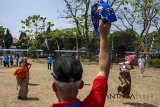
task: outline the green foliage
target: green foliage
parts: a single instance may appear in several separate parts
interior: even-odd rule
[[[74,28],[67,28],[69,29],[58,30],[50,31],[49,33],[47,32],[40,34],[32,41],[32,45],[34,45],[36,49],[41,49],[45,52],[44,53],[48,54],[48,52],[53,52],[53,50],[63,49],[70,50],[76,50],[77,46],[76,48],[76,40],[78,43],[78,47],[79,49],[86,46],[85,36],[81,36],[76,34],[76,29]],[[99,48],[99,37],[93,36],[89,36],[89,38],[91,42],[90,47],[92,52],[96,52]],[[49,51],[48,49],[47,49],[45,41],[46,38],[48,38]]]
[[[158,0],[133,0],[135,1],[131,1],[131,5],[133,9],[134,15],[136,18],[136,20],[137,24],[141,25],[141,34],[140,34],[141,36],[149,34],[148,33],[150,28],[153,24],[156,18],[159,14],[160,10],[160,1]]]
[[[13,42],[13,39],[11,34],[8,28],[6,31],[6,33],[4,37],[4,43],[5,47],[4,45],[5,48],[10,48]]]
[[[29,47],[30,43],[29,35],[28,37],[25,32],[21,32],[18,42],[16,48],[21,49],[27,49]]]
[[[3,39],[4,39],[5,32],[5,28],[2,26],[0,26],[0,46],[4,47]]]
[[[43,17],[39,15],[32,15],[34,16],[29,16],[25,21],[21,21],[23,25],[22,28],[25,30],[23,31],[33,36],[32,37],[32,38],[37,37],[40,33],[45,32],[45,31],[47,28],[48,26],[49,28],[53,26],[53,25],[55,25],[50,22],[46,22],[46,17]]]
[[[29,57],[34,58],[36,58],[37,53],[36,52],[36,48],[33,44],[32,46],[28,48],[28,53]]]
[[[121,53],[125,52],[126,51],[134,51],[135,50],[134,45],[136,38],[136,32],[131,30],[132,29],[128,29],[124,31],[117,31],[112,34],[111,33],[110,40],[110,44],[113,40],[113,43],[114,47],[113,48],[116,52]]]
[[[153,32],[148,34],[147,37],[146,37],[150,44],[152,41],[154,41],[154,44],[153,44],[156,49],[159,50],[160,50],[160,32],[159,31],[155,31]],[[155,40],[153,40],[153,39],[154,39]]]
[[[160,68],[160,59],[150,59],[152,60],[147,60],[147,61],[150,66]]]

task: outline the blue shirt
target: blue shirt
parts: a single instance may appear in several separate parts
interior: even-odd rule
[[[52,63],[53,59],[53,58],[49,56],[47,59],[48,61],[48,63]]]
[[[7,56],[5,56],[4,60],[5,62],[9,62],[9,57]]]
[[[13,61],[13,57],[11,55],[10,57],[10,61]]]

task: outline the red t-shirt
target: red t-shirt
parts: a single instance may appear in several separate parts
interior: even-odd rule
[[[82,102],[78,99],[76,99],[68,101],[60,102],[52,105],[51,107],[64,107],[68,105],[71,105],[78,102],[81,102],[81,105],[80,107],[104,107],[106,95],[108,90],[108,86],[106,78],[102,76],[97,76],[93,83],[93,85],[90,93]]]
[[[27,67],[28,70],[28,66],[32,66],[30,65],[32,64],[27,62],[24,66]]]

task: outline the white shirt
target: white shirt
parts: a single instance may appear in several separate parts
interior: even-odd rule
[[[144,67],[145,60],[144,59],[144,58],[139,58],[138,61],[139,66]]]

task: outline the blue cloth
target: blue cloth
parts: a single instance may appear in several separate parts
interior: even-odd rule
[[[49,56],[47,59],[48,61],[48,63],[52,63],[53,62],[53,58]]]
[[[4,60],[5,62],[9,62],[9,57],[7,56],[5,56]]]
[[[81,106],[81,102],[77,102],[76,103],[66,106],[63,107],[80,107]]]
[[[11,55],[10,57],[10,61],[13,61],[13,57]]]
[[[17,62],[19,59],[19,57],[17,55],[16,58]]]

